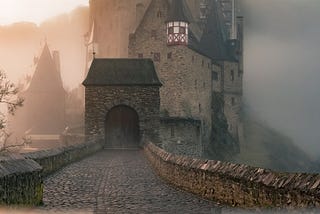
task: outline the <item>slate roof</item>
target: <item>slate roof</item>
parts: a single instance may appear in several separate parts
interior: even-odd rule
[[[211,8],[210,14],[207,20],[206,26],[203,33],[200,41],[198,45],[193,47],[212,59],[219,60],[229,60],[231,59],[228,53],[228,50],[227,45],[225,41],[223,33],[224,33],[224,28],[220,19],[218,5],[214,2]]]
[[[48,46],[46,42],[42,51],[41,55],[39,59],[33,76],[27,91],[32,92],[53,92],[62,91],[64,92],[63,84],[60,73],[57,70],[56,66],[52,57]]]
[[[170,10],[169,10],[167,22],[176,21],[190,22],[190,21],[186,15],[184,11],[185,10],[184,5],[182,1],[183,0],[173,0],[170,7]]]
[[[152,59],[107,59],[97,58],[93,60],[87,76],[83,84],[85,86],[116,86],[135,85],[156,86],[160,86],[162,85],[157,76]]]

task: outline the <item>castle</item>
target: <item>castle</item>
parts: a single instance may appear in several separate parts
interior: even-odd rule
[[[214,155],[227,150],[233,154],[239,152],[239,132],[241,132],[241,122],[240,113],[242,100],[243,58],[243,17],[236,17],[234,0],[219,1],[211,0],[151,0],[119,1],[90,0],[91,21],[90,28],[90,35],[87,40],[88,54],[88,68],[92,59],[106,58],[117,57],[135,59],[142,59],[149,58],[153,60],[156,72],[162,85],[160,89],[160,123],[159,134],[161,146],[171,152],[197,156],[203,156],[210,151]],[[122,19],[127,18],[124,26],[112,26],[116,22],[112,19],[120,19],[110,14],[113,6],[117,8],[117,16],[122,15]],[[123,40],[128,46],[120,45]]]

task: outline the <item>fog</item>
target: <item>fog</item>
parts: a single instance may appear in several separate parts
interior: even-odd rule
[[[318,145],[320,137],[319,127],[320,119],[320,88],[318,82],[320,78],[320,64],[319,60],[320,44],[320,0],[237,0],[241,3],[242,13],[245,17],[245,59],[244,104],[246,109],[263,121],[292,138],[300,147],[310,154],[319,158],[320,146]],[[22,23],[9,26],[0,26],[0,67],[7,71],[9,78],[17,82],[24,74],[33,72],[33,57],[39,54],[41,45],[46,39],[51,50],[60,50],[61,54],[62,75],[65,88],[74,88],[84,79],[85,51],[83,36],[88,30],[88,8],[81,7],[68,14],[64,14],[50,19],[38,26],[31,23]]]
[[[66,13],[49,19],[39,25],[28,22],[22,22],[6,26],[0,26],[0,67],[6,71],[9,78],[15,82],[17,82],[22,79],[24,75],[34,73],[34,57],[38,57],[42,50],[43,45],[46,40],[51,51],[56,50],[60,51],[62,77],[64,82],[65,88],[73,88],[79,85],[84,78],[85,57],[84,34],[87,32],[89,23],[89,12],[87,7],[80,7],[67,14]]]
[[[292,138],[296,144],[297,144],[308,153],[319,158],[320,147],[319,144],[320,134],[319,130],[320,116],[320,86],[319,86],[320,74],[320,1],[316,0],[266,0],[262,1],[250,0],[241,0],[242,12],[245,17],[245,67],[244,96],[246,108],[256,116],[274,128],[282,132]]]

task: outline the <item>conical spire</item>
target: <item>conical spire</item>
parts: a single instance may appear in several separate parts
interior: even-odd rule
[[[212,8],[211,8],[204,32],[201,38],[200,43],[200,50],[211,58],[216,59],[226,59],[227,57],[227,52],[226,45],[225,41],[223,37],[223,27],[219,17],[219,14],[218,9],[216,4],[213,4]]]
[[[29,87],[28,90],[31,91],[51,91],[64,90],[63,87],[62,80],[60,74],[57,70],[55,63],[52,57],[48,46],[46,42],[45,44],[40,57],[33,76]]]
[[[189,24],[189,21],[186,15],[185,16],[184,7],[182,0],[172,0],[171,7],[170,5],[170,10],[168,16],[167,22],[180,21],[184,22],[188,22]]]

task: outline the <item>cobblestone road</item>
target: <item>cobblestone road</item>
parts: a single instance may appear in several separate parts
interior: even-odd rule
[[[94,213],[198,213],[220,213],[218,207],[213,203],[199,198],[191,194],[173,189],[156,176],[153,172],[143,154],[143,151],[135,151],[105,150],[95,155],[68,166],[51,176],[45,181],[44,198],[44,205],[41,209],[47,210],[53,212],[60,212],[69,213],[73,212]]]

